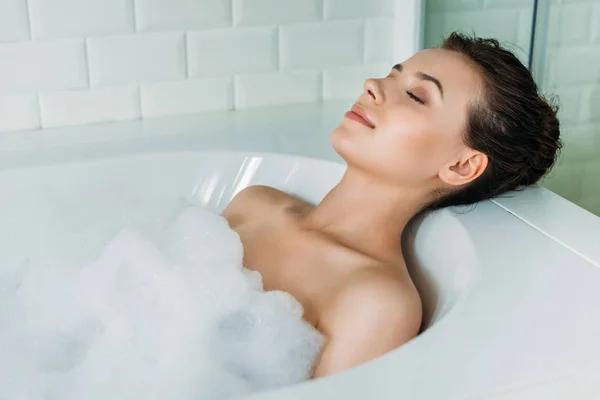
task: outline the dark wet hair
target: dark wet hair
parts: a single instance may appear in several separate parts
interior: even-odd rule
[[[471,148],[487,155],[488,165],[482,175],[470,183],[457,190],[440,194],[435,202],[429,205],[427,211],[452,206],[467,205],[495,197],[509,191],[518,190],[539,181],[554,165],[561,147],[559,123],[556,115],[558,108],[552,105],[540,94],[531,73],[514,54],[501,46],[498,40],[479,38],[454,32],[441,43],[441,48],[458,52],[468,57],[481,72],[483,79],[483,97],[471,105],[464,137],[465,144]]]

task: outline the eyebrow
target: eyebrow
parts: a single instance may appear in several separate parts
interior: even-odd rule
[[[434,83],[438,88],[443,99],[444,95],[443,87],[440,81],[436,78],[430,75],[421,72],[417,72],[416,76],[422,80],[424,80],[429,81]],[[402,72],[403,68],[403,65],[399,63],[393,66],[393,69],[397,70],[398,72]]]

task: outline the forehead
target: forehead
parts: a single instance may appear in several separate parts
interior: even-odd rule
[[[402,63],[405,70],[409,73],[421,72],[435,77],[440,81],[444,89],[444,97],[467,102],[475,97],[479,95],[482,84],[482,77],[476,65],[466,56],[458,52],[450,50],[436,48],[423,50],[417,53],[407,60]]]

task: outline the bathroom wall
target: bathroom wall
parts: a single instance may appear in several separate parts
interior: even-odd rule
[[[388,73],[392,60],[393,0],[41,0],[0,0],[0,132],[156,117],[283,104],[354,98],[362,89],[362,81],[368,76]]]
[[[543,75],[541,85],[544,90],[560,96],[562,133],[565,146],[558,164],[543,185],[595,214],[600,216],[600,1],[594,0],[564,0],[551,6],[548,24],[549,35],[545,58],[542,67]]]
[[[532,23],[533,0],[426,0],[425,35],[425,47],[433,47],[439,45],[443,36],[455,30],[459,30],[466,33],[471,33],[475,32],[478,36],[495,37],[511,47],[522,60],[526,61],[528,57]]]
[[[571,201],[600,216],[600,0],[552,0],[548,15],[538,15],[538,18],[546,18],[548,30],[544,48],[545,57],[535,70],[541,90],[550,97],[557,95],[561,109],[559,115],[561,123],[564,148],[557,165],[542,184]],[[474,32],[481,36],[497,37],[514,49],[523,61],[527,61],[530,43],[533,0],[427,0],[425,30],[425,46],[430,47],[439,44],[441,36],[453,30]]]

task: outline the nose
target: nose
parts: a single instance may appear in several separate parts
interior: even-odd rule
[[[364,92],[368,95],[368,100],[378,105],[382,105],[385,101],[385,96],[378,79],[370,78],[364,81]]]

